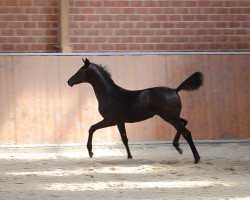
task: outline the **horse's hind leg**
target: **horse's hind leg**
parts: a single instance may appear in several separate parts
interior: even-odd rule
[[[128,139],[126,133],[125,124],[123,123],[121,123],[117,125],[119,131],[124,145],[125,145],[127,152],[127,157],[128,159],[132,159],[132,158],[128,144]]]
[[[179,141],[181,134],[181,132],[178,132],[178,130],[173,141],[173,145],[180,154],[182,154],[183,150],[179,147]],[[183,125],[184,126],[186,126],[188,122],[186,122],[188,121],[182,118],[180,118],[181,122]]]
[[[200,161],[200,157],[196,148],[193,141],[191,133],[184,125],[181,120],[177,120],[176,122],[171,122],[172,125],[176,128],[177,132],[177,133],[181,133],[181,135],[185,138],[189,145],[191,149],[195,160],[194,163],[196,164]]]

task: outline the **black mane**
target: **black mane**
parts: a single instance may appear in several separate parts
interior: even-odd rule
[[[98,65],[97,65],[104,75],[105,76],[111,79],[112,79],[112,75],[111,74],[106,66]]]
[[[103,76],[113,84],[116,85],[112,79],[112,76],[107,67],[100,64],[99,65],[94,63],[91,63],[95,65],[94,66],[100,71]]]

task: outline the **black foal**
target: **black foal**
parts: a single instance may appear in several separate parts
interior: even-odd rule
[[[194,90],[199,88],[203,82],[203,77],[202,73],[198,72],[195,73],[188,78],[175,89],[164,87],[157,87],[134,91],[130,91],[122,88],[115,84],[111,77],[110,73],[103,66],[92,63],[87,59],[83,60],[84,64],[68,81],[68,85],[72,87],[74,85],[85,82],[89,83],[92,85],[99,104],[99,111],[103,118],[103,120],[91,126],[89,130],[89,134],[87,146],[90,158],[93,156],[92,147],[92,138],[95,131],[99,129],[111,126],[117,126],[126,149],[128,158],[132,158],[129,148],[128,143],[125,126],[125,123],[132,123],[141,121],[153,117],[154,115],[158,115],[167,122],[174,126],[177,131],[173,144],[179,153],[183,153],[179,146],[179,139],[181,135],[186,139],[192,151],[195,160],[194,163],[199,163],[200,157],[197,151],[192,138],[191,133],[186,127],[187,121],[184,119],[180,118],[181,106],[181,101],[178,92],[182,90]]]

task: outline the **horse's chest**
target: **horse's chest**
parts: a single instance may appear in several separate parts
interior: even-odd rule
[[[118,110],[118,107],[114,104],[110,103],[108,104],[102,103],[104,104],[100,103],[99,106],[99,112],[102,116],[104,118],[109,118],[113,116]]]

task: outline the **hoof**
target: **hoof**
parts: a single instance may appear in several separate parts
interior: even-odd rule
[[[176,150],[180,153],[178,154],[181,154],[182,156],[183,150],[179,148],[179,149]]]
[[[94,152],[90,152],[89,155],[90,158],[92,158],[94,154],[92,153]]]
[[[196,158],[195,159],[194,164],[198,164],[200,160],[200,156],[198,155],[194,157]]]
[[[132,156],[131,155],[126,158],[128,159],[132,159]]]

